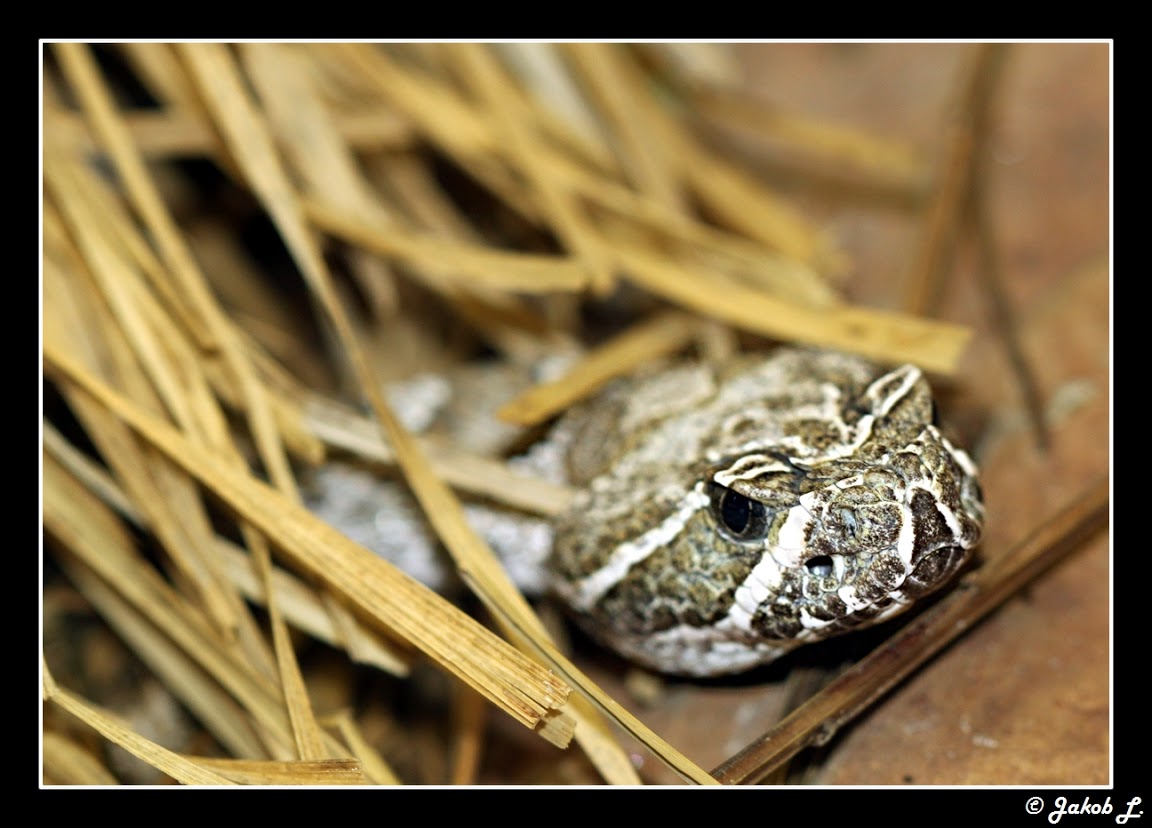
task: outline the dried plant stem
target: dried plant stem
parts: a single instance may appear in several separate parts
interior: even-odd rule
[[[43,687],[43,697],[80,719],[111,741],[180,782],[191,785],[225,785],[232,784],[228,779],[137,734],[120,721],[118,717],[87,702],[79,696],[57,685],[51,675],[46,664],[42,663]]]
[[[612,135],[617,138],[615,150],[622,156],[621,167],[633,181],[636,189],[677,213],[687,213],[679,166],[682,159],[670,158],[676,148],[662,139],[665,126],[663,115],[654,99],[646,93],[645,80],[623,53],[606,44],[583,43],[567,45],[566,51],[585,78],[585,87],[589,95],[594,97]]]
[[[628,279],[680,306],[689,308],[744,329],[787,340],[854,351],[882,361],[912,361],[928,370],[946,373],[953,371],[971,335],[966,327],[892,312],[887,312],[846,305],[817,309],[785,301],[764,292],[736,284],[725,284],[719,288],[698,274],[638,246],[628,247],[619,245],[615,254],[626,265]]]
[[[972,183],[979,147],[986,139],[989,105],[997,85],[1009,45],[992,43],[977,45],[965,82],[958,113],[953,121],[936,189],[928,207],[919,245],[910,267],[903,307],[911,313],[930,314],[939,302],[944,277],[951,264],[965,203]]]
[[[257,382],[240,341],[211,298],[195,262],[162,201],[113,104],[87,49],[77,44],[60,44],[61,62],[82,99],[87,112],[123,177],[135,204],[154,232],[170,270],[191,302],[197,323],[192,329],[203,349],[220,351],[244,398],[252,431],[273,481],[291,497],[296,496],[295,483],[262,386]],[[266,580],[267,602],[277,664],[299,756],[304,759],[327,757],[288,634],[270,585]],[[234,465],[241,465],[239,454],[233,449],[214,399],[205,389],[195,410],[200,417],[185,416],[183,425],[190,434],[219,449]],[[270,578],[271,564],[265,540],[245,524],[240,529],[263,576]],[[180,413],[183,394],[167,378],[167,372],[154,368],[150,376],[160,389],[171,388],[164,398],[170,409]],[[104,275],[101,287],[110,298],[119,294],[123,271],[108,263],[93,270]],[[145,357],[145,365],[156,363],[158,359],[147,360],[149,339],[139,332],[133,338],[134,345]],[[71,210],[66,184],[60,184],[57,171],[57,203],[65,210]],[[94,239],[85,246],[90,261],[103,262]],[[134,320],[124,300],[117,300],[120,321]],[[87,231],[73,215],[72,233],[81,238]],[[50,169],[67,170],[63,161]],[[184,364],[191,369],[197,363],[187,358]],[[186,371],[183,375],[199,378],[199,373]]]
[[[346,759],[288,761],[233,759],[209,757],[184,757],[197,765],[215,772],[227,780],[238,784],[261,785],[359,785],[368,784],[359,761]]]
[[[603,294],[607,294],[615,283],[603,243],[576,202],[572,192],[549,174],[537,136],[526,125],[532,121],[522,112],[522,102],[510,93],[494,58],[489,51],[476,44],[461,45],[451,53],[458,59],[480,98],[487,104],[498,146],[506,147],[529,181],[536,201],[542,205],[556,232],[566,247],[585,268],[594,289]]]
[[[781,722],[712,772],[724,784],[755,784],[806,746],[822,744],[916,669],[1034,579],[1108,525],[1109,514],[1109,481],[1105,478],[1098,480],[1056,515],[1044,521],[1034,533],[1009,552],[988,562],[941,602],[905,626],[887,642],[836,679]]]
[[[529,477],[511,470],[507,464],[489,457],[471,453],[430,435],[416,438],[431,465],[444,481],[462,491],[491,498],[495,501],[537,514],[554,515],[567,508],[573,495],[573,489],[538,478]],[[304,410],[304,424],[319,438],[329,445],[351,453],[366,460],[388,464],[396,464],[395,454],[381,437],[378,424],[348,407],[318,396],[306,404]]]
[[[853,126],[811,117],[802,113],[768,105],[749,96],[721,87],[703,87],[689,92],[695,109],[703,116],[734,125],[738,124],[756,134],[781,143],[791,152],[820,158],[825,165],[849,166],[866,172],[880,186],[918,191],[911,182],[920,182],[928,172],[922,159],[913,148],[906,144],[879,136]]]
[[[244,400],[249,422],[263,461],[276,484],[287,491],[294,491],[294,479],[260,383],[256,381],[239,339],[213,299],[193,256],[175,224],[113,104],[86,47],[79,44],[57,44],[62,63],[81,96],[89,116],[120,173],[137,210],[154,237],[171,275],[198,322],[191,330],[201,348],[220,353]]]
[[[486,722],[486,707],[481,697],[469,688],[460,685],[453,699],[454,740],[452,745],[450,782],[454,785],[467,785],[474,784],[482,755]]]
[[[342,710],[325,718],[322,722],[326,727],[334,727],[339,733],[344,742],[348,745],[353,755],[359,759],[365,775],[376,785],[397,785],[401,782],[389,765],[369,743],[348,711]]]
[[[196,114],[173,107],[156,111],[136,112],[123,116],[124,125],[133,143],[144,157],[154,160],[189,157],[212,157],[220,151],[218,139],[207,122]],[[333,126],[341,137],[354,147],[363,150],[378,148],[399,149],[412,144],[414,136],[412,127],[389,111],[375,110],[352,114],[336,113],[331,115]],[[45,131],[51,133],[53,137],[83,152],[91,152],[96,146],[85,121],[78,116],[54,112],[45,112]]]
[[[973,237],[976,259],[975,271],[983,286],[992,319],[992,326],[999,337],[1023,399],[1024,406],[1039,450],[1044,452],[1051,444],[1050,430],[1047,423],[1035,372],[1024,351],[1015,314],[1006,289],[1002,260],[999,254],[993,217],[991,149],[987,140],[979,142],[973,161],[973,173],[964,206],[964,220]],[[981,134],[988,130],[981,125],[978,130]]]
[[[46,370],[58,380],[78,388],[117,415],[140,436],[186,471],[271,539],[298,566],[331,586],[359,609],[423,651],[524,724],[535,728],[547,714],[555,715],[566,699],[570,689],[438,596],[347,539],[301,507],[252,478],[220,463],[214,456],[193,445],[167,425],[143,413],[139,408],[95,379],[70,358],[45,345]]]
[[[344,646],[354,660],[377,667],[395,675],[404,676],[409,672],[408,657],[400,652],[393,643],[352,617],[353,629],[337,628],[329,608],[322,602],[327,593],[320,593],[283,569],[274,568],[271,574],[275,593],[283,598],[285,616],[293,626],[335,647]],[[147,518],[105,470],[63,438],[49,422],[44,429],[44,447],[50,460],[61,465],[100,500],[140,527],[149,527]],[[217,536],[217,547],[224,573],[245,598],[264,605],[267,599],[266,582],[255,572],[253,559],[237,544]]]
[[[345,209],[312,198],[301,200],[309,220],[326,231],[381,254],[395,257],[417,267],[431,269],[456,281],[458,289],[482,286],[526,293],[549,293],[577,291],[587,287],[589,283],[585,270],[575,261],[565,257],[502,251],[475,244],[467,244],[426,234],[413,233],[393,225],[371,224]]]
[[[508,579],[488,547],[467,522],[459,503],[445,483],[434,473],[422,451],[392,413],[337,295],[297,198],[281,164],[269,134],[230,57],[222,47],[205,44],[184,44],[181,48],[198,86],[234,157],[246,173],[276,223],[359,386],[360,393],[368,400],[407,480],[430,523],[456,561],[463,577],[498,618],[515,617],[521,634],[548,639],[530,607]],[[559,712],[570,688],[558,682],[552,687],[536,679],[541,696],[520,689],[520,717],[546,738],[565,745],[570,738],[575,724],[568,714]],[[616,757],[601,769],[616,776],[635,771],[588,709],[581,711],[580,741],[591,740],[590,756],[595,761]],[[475,673],[461,669],[440,654],[439,660],[491,699],[508,707],[508,699],[498,698],[498,687],[478,679],[491,664],[474,664]],[[708,777],[669,748],[665,754],[704,778]],[[361,584],[341,583],[341,592],[361,592]],[[422,636],[424,647],[434,631],[425,624]],[[535,664],[522,659],[517,662],[522,671]],[[498,663],[514,663],[507,654]],[[351,563],[330,561],[334,567]],[[353,562],[352,570],[366,564]],[[362,594],[356,604],[370,597]]]
[[[674,352],[690,342],[697,325],[691,318],[680,312],[665,312],[628,330],[586,356],[560,379],[527,389],[499,409],[498,416],[506,421],[528,426],[540,423],[596,390],[610,379]]]
[[[41,743],[43,762],[43,775],[45,784],[96,786],[108,786],[115,785],[117,780],[113,775],[94,755],[71,739],[57,732],[46,730],[43,734]]]

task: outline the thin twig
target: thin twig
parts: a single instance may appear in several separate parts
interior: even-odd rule
[[[989,103],[996,88],[1007,51],[1007,44],[981,44],[977,49],[962,93],[959,112],[950,129],[950,135],[937,188],[927,211],[919,248],[912,260],[903,307],[910,313],[927,314],[938,304],[944,277],[952,261],[961,216],[973,178],[977,149],[984,141],[987,131]]]
[[[1042,402],[1035,374],[1022,346],[1015,321],[1015,315],[1005,288],[1004,274],[996,242],[995,225],[992,214],[991,181],[991,153],[988,141],[980,141],[973,160],[973,173],[964,207],[966,228],[973,236],[976,255],[976,272],[988,300],[992,327],[1001,339],[1012,372],[1016,378],[1038,449],[1044,453],[1052,442],[1044,415]],[[986,132],[986,126],[982,124],[979,131]]]

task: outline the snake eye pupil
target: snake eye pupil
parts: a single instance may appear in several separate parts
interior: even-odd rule
[[[732,532],[739,535],[746,529],[750,518],[751,504],[747,498],[729,490],[721,499],[721,516],[724,523]]]
[[[767,527],[767,512],[763,504],[726,487],[712,483],[712,505],[714,514],[725,529],[735,540],[757,540],[763,537]]]

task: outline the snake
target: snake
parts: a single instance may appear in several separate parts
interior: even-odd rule
[[[550,476],[576,490],[569,508],[547,521],[502,515],[503,510],[477,505],[467,512],[510,566],[553,596],[594,640],[639,665],[665,673],[700,678],[739,673],[770,662],[799,646],[862,628],[895,616],[951,581],[970,559],[983,531],[984,505],[975,463],[942,429],[932,391],[922,371],[911,363],[889,368],[846,352],[784,346],[766,354],[745,354],[719,363],[682,360],[619,379],[567,411],[527,456],[526,466],[539,472],[546,457]],[[419,521],[419,512],[394,491],[385,500],[377,488],[356,496],[374,501],[370,546],[388,537],[410,554],[417,534],[399,532],[392,520]],[[333,504],[339,502],[347,525],[347,497],[330,492],[312,499],[313,508],[334,521]]]

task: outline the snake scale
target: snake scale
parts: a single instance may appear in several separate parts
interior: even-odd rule
[[[603,644],[639,664],[676,675],[707,676],[736,673],[768,662],[795,647],[888,619],[947,582],[966,562],[982,533],[983,505],[975,465],[940,429],[931,392],[920,370],[910,364],[888,369],[844,353],[783,347],[767,355],[745,355],[722,365],[682,362],[619,380],[566,413],[531,455],[549,459],[551,475],[578,490],[571,508],[550,522],[499,516],[501,511],[479,506],[470,513],[509,565],[559,598],[582,627]],[[430,537],[398,528],[420,519],[414,507],[374,486],[351,497],[372,501],[353,505],[329,483],[313,496],[312,507],[335,524],[349,526],[349,508],[371,515],[367,545],[402,547],[410,558],[416,537],[433,547]]]

